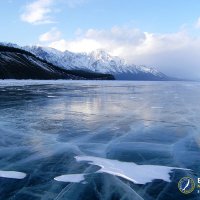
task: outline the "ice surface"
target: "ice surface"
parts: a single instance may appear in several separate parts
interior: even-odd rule
[[[199,136],[200,130],[200,94],[200,83],[170,82],[141,82],[95,81],[24,81],[9,80],[0,82],[0,170],[26,173],[27,177],[22,179],[6,178],[0,178],[0,199],[13,199],[18,200],[25,199],[34,200],[38,199],[45,200],[63,200],[135,200],[139,199],[156,200],[162,200],[183,199],[183,195],[178,191],[177,182],[184,176],[189,176],[195,179],[200,176],[200,140]],[[199,198],[198,193],[187,194],[187,200],[195,200]],[[176,169],[178,168],[186,168],[192,170]],[[58,181],[54,180],[55,176]]]

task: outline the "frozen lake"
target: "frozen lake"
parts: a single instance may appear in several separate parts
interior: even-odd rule
[[[185,176],[189,176],[195,179],[200,176],[200,83],[186,82],[137,82],[103,81],[0,81],[0,199],[5,200],[9,199],[14,200],[100,200],[173,200],[186,199],[195,200],[200,197],[196,190],[186,196],[179,191],[177,187],[179,179]]]

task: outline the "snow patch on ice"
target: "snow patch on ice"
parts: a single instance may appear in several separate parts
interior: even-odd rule
[[[20,179],[22,179],[26,177],[26,174],[21,172],[13,171],[0,171],[0,177],[5,178]]]
[[[190,169],[186,169],[166,166],[150,165],[138,165],[132,162],[124,162],[116,160],[111,160],[109,159],[90,156],[77,156],[75,157],[78,162],[85,161],[92,165],[95,165],[100,167],[101,169],[93,173],[105,173],[120,177],[132,182],[136,184],[145,184],[151,182],[156,179],[162,180],[168,182],[170,182],[170,172],[175,169],[188,170]],[[72,174],[62,175],[54,178],[54,180],[63,182],[84,183],[85,177],[85,175],[89,175],[90,173],[86,174]]]
[[[132,162],[122,162],[117,160],[113,160],[102,158],[90,156],[75,156],[76,160],[80,162],[81,161],[86,161],[93,165],[96,165],[102,168],[95,173],[106,173],[120,177],[121,177],[132,182],[136,184],[145,184],[151,182],[156,179],[165,180],[163,181],[170,182],[170,172],[175,169],[181,169],[183,168],[178,168],[165,166],[149,165],[138,165]],[[187,169],[182,169],[185,170],[189,170]]]
[[[78,183],[84,180],[85,178],[84,179],[84,174],[69,174],[67,175],[62,175],[54,178],[54,180],[61,182],[69,182]]]

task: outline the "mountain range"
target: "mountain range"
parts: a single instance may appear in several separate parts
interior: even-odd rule
[[[75,53],[68,51],[62,52],[52,48],[47,47],[33,46],[29,46],[21,47],[17,45],[9,43],[0,43],[0,78],[6,78],[1,74],[6,72],[9,68],[9,72],[13,68],[15,76],[10,78],[19,78],[47,79],[89,79],[106,79],[129,80],[150,80],[157,81],[168,80],[172,80],[171,78],[164,74],[153,68],[131,64],[127,64],[124,60],[114,56],[109,55],[108,53],[102,50],[97,50],[90,53]],[[38,74],[34,77],[33,74]],[[20,75],[17,76],[18,72]],[[23,75],[21,74],[26,73]]]
[[[67,69],[57,66],[27,51],[22,48],[19,48],[14,45],[4,45],[0,44],[0,79],[37,79],[44,80],[59,79],[88,80],[86,79],[93,80],[114,80],[114,76],[109,74],[96,73],[91,71],[87,71],[79,69],[80,70]]]

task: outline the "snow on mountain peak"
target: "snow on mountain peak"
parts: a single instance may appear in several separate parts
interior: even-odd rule
[[[68,51],[61,52],[61,51],[49,47],[33,46],[27,46],[23,47],[18,47],[25,50],[26,50],[47,61],[57,66],[67,69],[79,69],[92,71],[102,73],[107,73],[115,75],[120,75],[127,76],[131,77],[132,75],[136,75],[140,74],[140,76],[149,78],[148,77],[152,76],[153,77],[164,78],[168,77],[163,74],[155,69],[144,66],[140,66],[132,64],[127,64],[124,60],[120,58],[115,56],[111,56],[110,54],[105,51],[101,49],[96,50],[90,53],[75,53]],[[4,45],[13,45],[9,43]]]
[[[105,51],[101,49],[96,49],[98,50],[93,51],[87,55],[91,56],[97,60],[110,60],[111,58],[111,56]]]
[[[20,48],[17,44],[6,42],[0,42],[1,47],[2,46],[6,46],[11,47]]]
[[[152,68],[149,68],[145,66],[139,66],[132,64],[131,65],[127,64],[124,60],[118,57],[114,56],[112,56],[104,50],[100,49],[93,51],[90,53],[75,53],[68,51],[63,52],[56,50],[52,48],[44,47],[39,47],[35,46],[33,47],[26,47],[26,51],[27,50],[33,53],[37,56],[50,62],[61,67],[69,69],[81,69],[88,70],[96,72],[107,73],[115,74],[128,73],[137,74],[139,73],[150,74],[161,77],[165,75]]]

